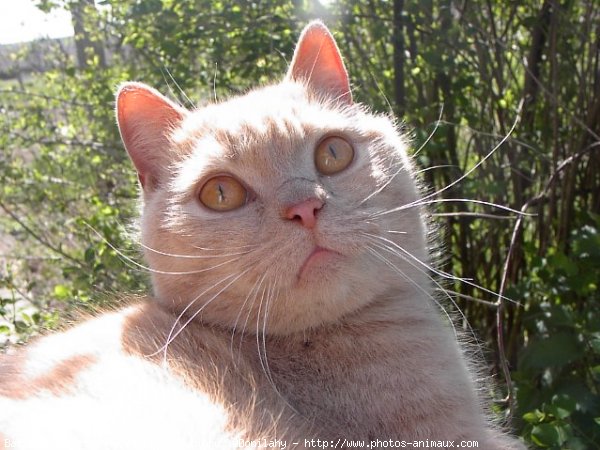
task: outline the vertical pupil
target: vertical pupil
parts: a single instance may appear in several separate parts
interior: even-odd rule
[[[328,148],[330,152],[334,158],[335,159],[337,159],[337,155],[335,151],[334,145],[332,144],[331,143],[328,147]]]
[[[220,183],[218,186],[219,198],[219,202],[223,202],[225,199],[224,191],[222,186]]]

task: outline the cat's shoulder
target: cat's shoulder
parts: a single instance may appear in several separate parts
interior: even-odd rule
[[[228,444],[212,445],[223,438],[229,443],[235,442],[235,436],[225,432],[227,417],[224,409],[209,391],[192,387],[184,378],[164,369],[160,363],[160,355],[144,354],[148,348],[160,348],[173,325],[174,317],[151,301],[144,300],[117,310],[100,313],[62,331],[38,337],[28,344],[0,357],[0,429],[12,448],[39,448],[36,436],[44,436],[44,448],[107,448],[229,448]],[[159,432],[163,429],[182,429],[177,437]],[[79,435],[94,436],[92,441],[80,442],[76,439]]]
[[[160,368],[167,358],[172,369],[182,378],[189,378],[190,373],[210,369],[214,371],[231,364],[230,358],[222,356],[228,354],[230,341],[221,331],[201,326],[182,326],[186,318],[173,313],[150,298],[143,297],[128,302],[119,309],[105,310],[92,315],[81,316],[77,323],[57,332],[50,332],[34,339],[26,345],[10,349],[6,354],[0,355],[0,397],[22,399],[48,394],[59,396],[67,394],[76,387],[96,376],[107,380],[114,376],[124,378],[124,373],[144,372],[145,378],[160,379],[166,372]]]
[[[79,372],[94,365],[103,354],[120,352],[122,348],[122,331],[128,316],[134,313],[141,305],[130,305],[118,310],[104,311],[94,315],[87,314],[75,323],[59,331],[45,333],[33,339],[26,345],[12,347],[4,354],[0,355],[0,395],[8,397],[24,397],[29,396],[42,389],[56,390],[56,384],[64,384]]]

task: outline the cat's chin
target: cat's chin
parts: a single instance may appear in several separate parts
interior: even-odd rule
[[[304,282],[308,282],[314,279],[327,278],[332,274],[332,272],[337,270],[339,262],[344,258],[340,253],[320,246],[316,246],[303,263],[297,275],[297,282],[300,284]]]

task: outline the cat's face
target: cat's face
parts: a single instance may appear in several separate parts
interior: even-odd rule
[[[204,321],[252,333],[284,334],[337,321],[344,315],[357,310],[391,289],[412,288],[399,271],[416,280],[422,273],[415,266],[390,255],[395,244],[420,259],[425,260],[425,238],[419,207],[384,215],[377,214],[417,200],[417,191],[403,141],[388,118],[372,115],[351,100],[345,69],[332,37],[321,23],[313,23],[305,29],[284,82],[257,90],[240,97],[193,111],[183,110],[149,88],[139,84],[125,84],[118,95],[117,110],[121,134],[144,187],[144,210],[142,218],[142,240],[153,278],[156,297],[171,307]]]

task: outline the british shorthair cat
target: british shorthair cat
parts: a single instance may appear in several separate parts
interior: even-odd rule
[[[358,448],[432,446],[465,446],[500,450],[524,448],[523,444],[501,432],[487,419],[470,364],[460,349],[450,322],[439,311],[428,269],[427,230],[414,166],[407,154],[407,142],[390,119],[353,102],[347,72],[332,35],[321,22],[312,22],[303,30],[284,81],[190,112],[141,83],[124,83],[117,93],[117,120],[124,145],[138,173],[142,191],[141,243],[152,276],[153,294],[114,312],[107,312],[63,332],[48,335],[0,359],[0,447],[22,449],[135,449]]]

